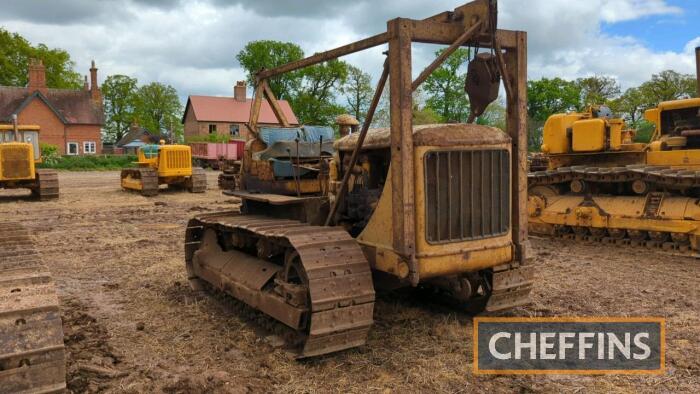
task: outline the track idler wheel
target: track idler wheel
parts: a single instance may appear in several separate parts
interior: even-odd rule
[[[555,225],[554,227],[554,231],[555,235],[560,236],[571,233],[572,231],[571,227],[563,225]]]
[[[589,234],[589,228],[587,227],[577,226],[573,226],[572,228],[574,233],[578,236],[585,236]]]
[[[649,234],[645,231],[641,230],[628,230],[628,235],[631,240],[638,241],[643,241],[647,239]]]
[[[628,232],[624,229],[612,228],[610,228],[607,230],[610,237],[614,239],[619,240],[624,239]]]
[[[635,180],[632,184],[632,188],[635,193],[639,195],[644,195],[648,193],[651,189],[650,185],[646,182],[641,180]]]
[[[605,228],[590,228],[589,230],[592,236],[597,237],[605,237],[607,232]]]
[[[671,239],[676,243],[680,245],[686,245],[690,244],[690,238],[688,234],[682,233],[671,233]]]
[[[583,180],[573,179],[570,184],[570,188],[573,193],[580,194],[586,192],[588,188],[587,189],[587,185]]]
[[[669,240],[669,233],[663,232],[650,231],[649,233],[649,237],[652,241],[661,242],[665,242]]]

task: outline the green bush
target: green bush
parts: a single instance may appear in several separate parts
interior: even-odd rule
[[[116,170],[135,166],[134,162],[138,161],[135,155],[87,155],[85,156],[58,156],[55,161],[49,162],[45,161],[37,167],[42,168],[51,168],[60,170],[81,171],[106,170]]]
[[[49,165],[55,165],[60,160],[60,156],[58,152],[58,146],[56,145],[44,143],[40,143],[41,158],[44,164]]]

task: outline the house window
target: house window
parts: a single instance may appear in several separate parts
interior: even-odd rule
[[[66,154],[69,155],[79,155],[79,144],[76,142],[68,142],[67,145]]]
[[[84,154],[95,154],[96,152],[96,143],[93,141],[87,141],[83,142],[83,150]]]
[[[215,124],[209,124],[209,134],[216,134],[217,132],[217,125]]]
[[[239,136],[240,134],[240,132],[239,125],[235,124],[236,125],[230,125],[230,136],[235,137]]]

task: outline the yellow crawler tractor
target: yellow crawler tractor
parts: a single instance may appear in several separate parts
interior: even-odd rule
[[[15,117],[13,125],[0,125],[0,189],[30,189],[33,195],[42,200],[56,199],[59,195],[59,183],[56,171],[45,169],[37,169],[35,165],[41,163],[41,154],[39,148],[40,127],[33,125],[17,125]]]
[[[591,241],[642,246],[698,255],[700,246],[700,97],[660,103],[656,108],[646,111],[645,118],[656,126],[650,144],[631,143],[631,132],[625,130],[621,119],[611,119],[609,112],[604,109],[581,114],[562,114],[551,116],[545,124],[542,149],[548,159],[548,170],[529,173],[529,232]],[[700,78],[700,47],[696,51]]]
[[[247,142],[243,159],[240,189],[224,192],[242,198],[241,212],[220,212],[194,217],[187,226],[185,248],[186,270],[193,288],[224,293],[252,307],[249,311],[285,335],[289,348],[302,359],[364,345],[374,318],[375,287],[420,287],[450,303],[472,311],[494,311],[526,304],[532,287],[532,273],[527,263],[526,168],[526,33],[496,29],[496,1],[479,0],[424,20],[396,19],[389,21],[387,32],[292,63],[258,73],[250,127],[254,137]],[[267,82],[270,78],[388,42],[389,54],[361,131],[332,142],[333,131],[327,127],[290,127]],[[502,80],[507,94],[507,131],[471,124],[442,124],[414,127],[412,123],[412,93],[452,52],[462,46],[492,48],[470,62],[466,85],[475,118],[496,98]],[[411,75],[411,42],[450,45],[415,81]],[[389,129],[368,129],[387,81],[390,90],[391,118]],[[262,100],[267,98],[282,128],[257,127]]]
[[[165,145],[162,141],[160,145],[149,144],[142,147],[137,151],[138,158],[137,167],[133,168],[123,169],[121,173],[121,185],[124,190],[132,190],[140,192],[144,196],[154,196],[158,194],[161,185],[167,185],[167,187],[175,187],[184,188],[193,193],[202,193],[206,191],[206,174],[202,168],[193,167],[192,162],[191,147],[184,145]]]

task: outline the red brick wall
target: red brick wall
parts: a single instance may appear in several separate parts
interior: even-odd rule
[[[50,108],[40,100],[34,98],[18,115],[18,122],[21,124],[35,124],[40,126],[39,142],[57,145],[61,154],[65,154],[65,137],[64,139],[65,128],[62,122]]]
[[[199,133],[199,127],[196,119],[194,116],[194,111],[189,107],[186,109],[187,113],[185,118],[184,127],[184,135],[186,139],[190,137],[201,135]]]
[[[101,132],[100,126],[94,125],[67,125],[67,142],[78,142],[80,154],[84,154],[84,142],[95,142],[96,146],[96,154],[102,153]]]
[[[41,100],[34,99],[18,114],[18,122],[21,124],[35,124],[41,127],[39,139],[41,143],[46,143],[58,146],[59,152],[65,155],[67,142],[75,142],[79,143],[79,152],[83,155],[83,142],[88,141],[93,141],[96,143],[97,153],[101,153],[101,129],[99,125],[64,125],[52,110]]]

